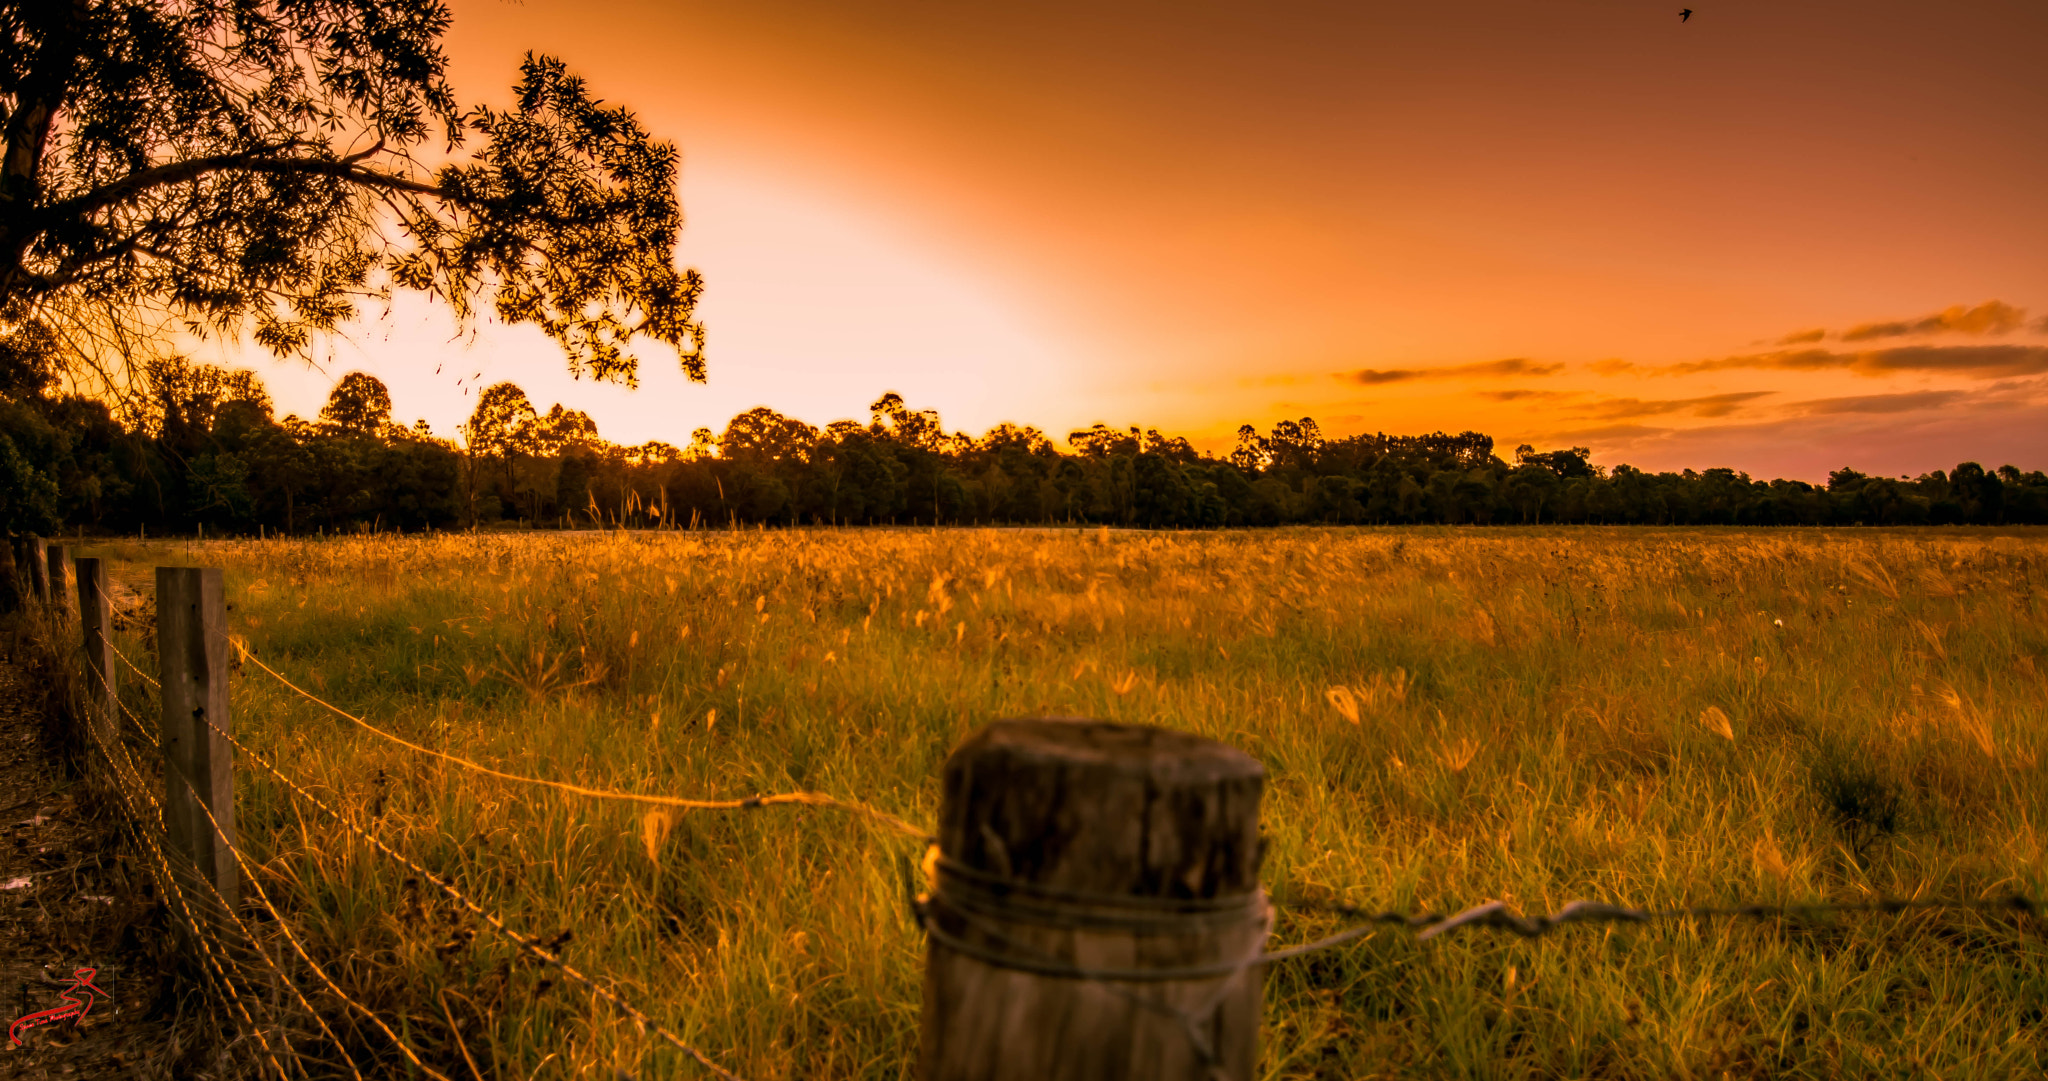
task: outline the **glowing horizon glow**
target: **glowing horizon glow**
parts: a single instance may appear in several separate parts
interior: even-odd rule
[[[970,421],[988,417],[982,428],[1003,419],[1003,402],[1031,377],[1061,363],[1057,352],[977,283],[871,224],[807,193],[702,166],[685,177],[682,188],[698,213],[681,247],[684,261],[718,270],[699,311],[727,361],[708,384],[691,384],[659,348],[643,350],[637,390],[571,377],[556,345],[532,327],[507,327],[488,319],[460,334],[447,307],[401,294],[389,314],[367,318],[344,339],[330,343],[317,367],[269,360],[248,347],[227,346],[199,352],[202,359],[261,372],[281,414],[316,415],[335,381],[347,371],[368,371],[390,387],[397,422],[425,419],[437,435],[454,438],[482,388],[504,380],[518,383],[543,412],[554,401],[592,414],[605,438],[624,445],[659,440],[683,447],[696,426],[722,431],[727,419],[759,404],[822,422],[844,418],[868,420],[867,406],[885,391],[908,386],[943,399]],[[862,329],[875,311],[915,314],[889,325],[886,337]]]
[[[445,317],[409,302],[335,346],[319,378],[229,347],[208,358],[258,367],[284,409],[310,416],[340,373],[361,367],[390,384],[398,415],[450,434],[473,400],[448,375],[517,381],[542,408],[555,401],[590,412],[610,440],[675,442],[758,404],[819,424],[854,417],[886,389],[972,433],[1008,419],[1061,436],[1094,422],[1151,425],[1221,449],[1238,425],[1315,415],[1328,435],[1477,428],[1512,446],[1591,446],[1598,461],[1820,479],[1833,467],[1915,474],[1961,461],[2048,467],[2048,372],[1716,363],[1801,348],[2048,347],[2048,209],[2034,187],[2048,157],[2048,92],[2024,46],[2048,33],[2048,8],[1989,2],[1934,10],[1902,1],[1704,8],[1689,21],[1621,2],[1276,10],[1049,4],[1025,10],[881,0],[763,0],[742,10],[697,4],[460,1],[449,45],[460,95],[501,102],[521,50],[551,51],[683,149],[684,260],[706,273],[711,385],[686,385],[668,358],[646,353],[638,393],[574,381],[538,333],[483,326],[465,347]],[[1997,301],[2026,315],[1944,324],[1930,317]],[[1844,340],[1857,326],[1899,324],[1889,337]],[[1816,327],[1832,337],[1784,345]]]

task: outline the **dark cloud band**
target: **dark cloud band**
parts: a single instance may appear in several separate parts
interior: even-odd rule
[[[1841,340],[1851,342],[1890,337],[1952,333],[1975,334],[2003,334],[2018,328],[2024,323],[2025,311],[1995,299],[1973,307],[1956,305],[1937,313],[1912,320],[1869,323],[1853,327],[1841,334]]]
[[[1675,364],[1662,370],[1677,374],[1736,369],[1789,370],[1809,371],[1845,370],[1868,376],[1913,372],[1943,373],[1981,378],[2004,378],[2048,373],[2048,346],[1988,345],[1984,346],[1908,346],[1857,352],[1816,349],[1773,352]]]
[[[1553,375],[1563,369],[1563,363],[1538,363],[1525,358],[1510,358],[1502,360],[1472,363],[1439,368],[1378,370],[1364,369],[1348,373],[1340,373],[1338,377],[1366,385],[1377,385],[1414,380],[1526,376],[1537,377]]]

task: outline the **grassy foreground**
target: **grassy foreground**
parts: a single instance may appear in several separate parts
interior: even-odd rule
[[[970,730],[1003,715],[1054,714],[1162,724],[1232,742],[1267,764],[1268,889],[1282,898],[1443,911],[1497,898],[1533,912],[1579,897],[1645,906],[2048,893],[2048,537],[2038,533],[1409,529],[1187,534],[967,530],[525,536],[104,545],[119,578],[145,593],[156,562],[227,567],[233,631],[300,684],[413,740],[516,773],[652,794],[723,798],[808,788],[869,802],[923,825],[934,820],[939,763]],[[2039,917],[1917,912],[1801,923],[1701,921],[1570,929],[1530,942],[1482,930],[1422,943],[1397,930],[1268,973],[1263,1077],[2026,1077],[2048,1073],[2048,933]],[[908,1077],[914,1069],[922,944],[904,906],[919,844],[854,815],[813,808],[671,815],[485,778],[379,740],[247,667],[234,688],[240,738],[525,931],[573,931],[566,953],[745,1078]],[[337,981],[365,1003],[397,1017],[449,1076],[525,1077],[696,1077],[702,1072],[575,984],[554,983],[391,865],[245,764],[237,780],[243,842]],[[1276,945],[1333,931],[1334,917],[1282,913]]]

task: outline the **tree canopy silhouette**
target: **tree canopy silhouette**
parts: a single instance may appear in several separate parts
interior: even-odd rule
[[[1905,479],[1837,469],[1824,485],[1754,478],[1729,468],[1659,472],[1596,464],[1582,446],[1540,452],[1525,443],[1504,459],[1484,432],[1329,435],[1310,417],[1242,429],[1230,455],[1220,458],[1148,426],[1097,424],[1071,432],[1062,448],[1035,427],[1000,423],[978,438],[946,428],[936,410],[913,408],[893,392],[876,400],[871,421],[835,420],[821,428],[762,406],[733,417],[721,434],[699,427],[685,449],[665,443],[611,444],[588,415],[557,402],[543,411],[514,383],[485,387],[457,442],[391,422],[387,388],[363,372],[342,377],[317,422],[277,415],[258,377],[171,357],[149,365],[150,396],[119,415],[104,402],[51,391],[34,360],[0,355],[0,529],[224,532],[561,526],[648,527],[839,524],[1092,524],[1165,529],[1299,524],[1994,525],[2048,524],[2048,474],[1969,462]]]
[[[344,431],[373,435],[381,432],[392,423],[391,416],[392,405],[388,389],[382,381],[366,373],[355,371],[346,374],[337,382],[320,414],[320,419]]]
[[[460,107],[447,80],[441,42],[451,17],[441,0],[0,0],[0,324],[69,343],[61,362],[117,380],[104,364],[165,332],[248,333],[278,355],[304,355],[314,335],[336,329],[368,302],[408,289],[447,300],[464,321],[484,302],[502,321],[537,325],[562,346],[572,373],[635,384],[635,338],[673,346],[689,378],[704,380],[703,329],[693,316],[703,282],[673,263],[679,224],[676,147],[651,137],[628,109],[604,106],[555,58],[526,55],[510,110]]]

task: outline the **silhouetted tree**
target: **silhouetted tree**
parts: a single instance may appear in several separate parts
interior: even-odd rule
[[[499,319],[536,325],[562,346],[572,370],[632,384],[636,365],[626,344],[644,337],[675,347],[690,378],[703,380],[702,329],[693,317],[702,282],[672,262],[678,230],[675,147],[651,138],[628,110],[602,107],[556,59],[528,54],[507,110],[461,107],[447,79],[441,41],[451,16],[441,0],[312,0],[274,4],[197,0],[8,0],[0,10],[0,324],[61,343],[57,359],[82,377],[124,354],[116,348],[185,324],[228,335],[245,331],[277,354],[304,353],[312,337],[353,317],[358,299],[398,287],[448,298],[465,318],[483,293]],[[431,170],[421,161],[475,141],[474,152]]]
[[[346,432],[362,435],[376,435],[391,425],[391,399],[385,384],[367,373],[356,371],[344,375],[334,388],[320,414],[320,420]]]

